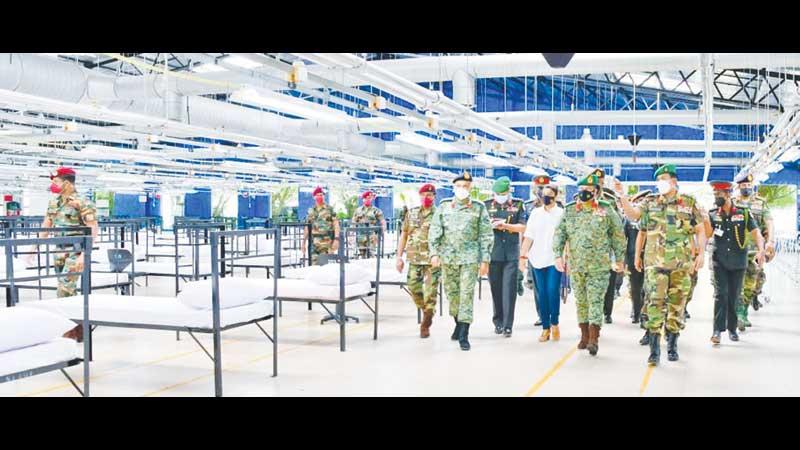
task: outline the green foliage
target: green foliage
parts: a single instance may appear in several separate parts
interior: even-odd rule
[[[281,188],[277,191],[271,194],[271,201],[272,219],[281,219],[284,221],[291,221],[294,211],[287,207],[289,201],[293,196],[297,194],[298,186],[286,186]]]
[[[771,208],[786,208],[790,207],[796,203],[796,189],[794,186],[786,185],[761,185],[758,189],[758,195],[766,200],[767,205]]]

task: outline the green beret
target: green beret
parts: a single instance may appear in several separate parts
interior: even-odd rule
[[[465,170],[462,174],[453,180],[453,183],[460,181],[465,181],[472,182],[473,180],[470,174],[466,171]]]
[[[504,176],[497,179],[494,183],[492,187],[493,192],[497,193],[501,193],[509,191],[511,182],[510,178]]]
[[[676,168],[674,164],[665,164],[660,167],[654,172],[654,179],[665,173],[671,174],[672,176],[676,177],[677,175]]]
[[[578,181],[577,185],[580,186],[597,186],[599,183],[598,177],[593,173],[589,175]]]

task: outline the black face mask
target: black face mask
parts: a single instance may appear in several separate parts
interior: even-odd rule
[[[753,191],[753,189],[751,188],[743,188],[745,189],[741,189],[740,191],[743,196],[748,197],[752,195]]]
[[[726,199],[723,197],[722,197],[719,196],[715,197],[715,204],[717,207],[721,207],[726,203]]]
[[[579,198],[582,202],[586,202],[591,200],[594,196],[594,193],[591,191],[583,190],[579,192]]]
[[[544,196],[543,198],[543,202],[545,205],[549,205],[554,202],[554,197],[550,196]]]

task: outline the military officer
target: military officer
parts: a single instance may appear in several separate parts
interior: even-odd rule
[[[325,195],[324,190],[320,187],[316,187],[312,193],[315,201],[315,206],[309,208],[306,220],[310,227],[312,244],[311,253],[311,265],[317,265],[319,260],[319,255],[325,254],[329,254],[337,252],[340,244],[339,239],[340,232],[338,219],[333,209],[330,205],[325,203]],[[307,234],[308,228],[304,229],[304,236],[302,246],[302,253],[306,254],[308,238]]]
[[[502,334],[506,337],[511,337],[512,331],[517,293],[517,280],[520,243],[520,233],[524,232],[526,219],[522,200],[510,196],[511,180],[507,177],[500,177],[493,184],[493,198],[485,202],[494,231],[494,240],[489,273],[489,278],[493,303],[493,321],[496,334]]]
[[[604,306],[603,310],[605,323],[610,324],[613,322],[612,316],[613,308],[618,281],[623,275],[618,276],[614,270],[609,270],[609,277],[607,289],[604,298]],[[597,194],[597,199],[606,201],[611,207],[616,214],[620,214],[617,205],[617,201],[616,197],[611,189],[605,188],[605,171],[601,168],[596,168],[592,173],[598,177]]]
[[[581,338],[577,348],[588,349],[591,355],[596,355],[599,348],[599,335],[603,320],[603,308],[604,294],[608,286],[608,271],[611,266],[611,254],[615,257],[614,271],[621,272],[623,265],[625,240],[620,216],[614,212],[608,202],[597,199],[598,177],[593,173],[578,181],[578,201],[567,204],[562,218],[555,232],[553,250],[556,256],[555,265],[560,272],[565,272],[565,262],[562,256],[566,246],[569,245],[569,271],[575,295]]]
[[[774,252],[774,231],[773,222],[770,211],[765,199],[753,193],[753,174],[742,174],[735,180],[738,186],[739,195],[734,199],[735,205],[748,208],[760,226],[761,234],[765,243],[765,252]],[[755,310],[759,306],[758,299],[763,287],[766,277],[763,265],[758,265],[755,260],[756,250],[756,243],[747,235],[748,259],[748,264],[743,284],[743,291],[740,302],[737,307],[738,327],[739,331],[745,331],[745,327],[751,326],[748,316],[749,307],[752,303]]]
[[[473,306],[475,287],[478,277],[488,275],[494,238],[488,213],[483,203],[471,201],[470,196],[472,177],[467,171],[454,180],[454,198],[442,201],[434,214],[429,233],[429,244],[432,268],[442,266],[444,289],[450,303],[449,312],[454,318],[456,326],[451,339],[458,340],[461,349],[467,351],[471,348],[468,338],[469,328],[473,320]]]
[[[638,243],[644,245],[644,260],[640,256],[638,247],[635,262],[636,270],[645,270],[645,279],[650,352],[648,364],[655,367],[660,361],[660,336],[665,323],[668,348],[668,360],[678,361],[677,341],[682,325],[686,297],[691,286],[691,274],[702,269],[705,256],[706,237],[701,214],[696,201],[692,196],[679,193],[677,189],[677,174],[674,164],[666,164],[658,168],[654,173],[659,195],[647,197],[640,207],[633,207],[619,189],[618,193],[625,215],[632,220],[639,220],[640,227]],[[693,260],[692,251],[693,234],[697,236],[697,253]]]
[[[757,219],[747,207],[732,203],[731,194],[732,183],[717,181],[711,183],[714,190],[716,208],[709,213],[712,226],[706,228],[707,237],[714,236],[712,259],[713,283],[715,288],[714,319],[714,327],[711,340],[714,345],[719,344],[722,331],[728,330],[731,341],[738,341],[737,329],[737,311],[748,261],[749,247],[745,235],[750,234],[756,247],[755,262],[760,268],[764,261],[763,239]]]
[[[436,308],[436,304],[441,268],[431,267],[429,244],[428,240],[430,225],[436,209],[434,205],[435,199],[435,187],[431,184],[425,184],[419,190],[421,206],[412,208],[404,217],[397,249],[396,266],[398,272],[402,272],[404,267],[403,255],[405,254],[409,264],[407,282],[408,289],[417,308],[423,311],[423,319],[420,326],[420,338],[429,338],[429,331]]]
[[[383,212],[378,208],[373,205],[375,194],[371,191],[365,191],[362,195],[362,206],[357,208],[352,218],[352,224],[373,227],[380,225],[385,236],[386,230],[386,222]],[[358,233],[357,242],[359,253],[362,258],[369,257],[376,253],[378,236],[376,232]]]
[[[50,192],[58,196],[49,202],[45,217],[42,223],[42,228],[83,227],[91,227],[93,239],[98,233],[98,227],[95,207],[92,202],[79,196],[75,188],[76,173],[72,168],[60,167],[51,177]],[[82,272],[86,262],[83,251],[72,251],[74,252],[57,253],[54,258],[54,266],[57,274]],[[58,278],[57,297],[61,298],[74,296],[77,292],[77,285],[80,275],[72,275]],[[82,342],[83,338],[83,329],[80,324],[63,336]],[[79,231],[59,233],[65,236],[80,235]],[[44,232],[39,235],[44,238],[48,237],[49,233]],[[68,246],[58,246],[65,250],[73,249]]]
[[[547,175],[538,175],[533,180],[533,184],[532,199],[524,203],[526,217],[529,217],[532,211],[536,208],[542,206],[542,192],[545,187],[551,185],[551,178]],[[528,260],[527,269],[528,287],[533,291],[536,311],[538,319],[533,326],[542,326],[540,304],[538,296],[538,291],[535,285],[534,269]],[[556,205],[563,209],[563,204],[557,200]]]

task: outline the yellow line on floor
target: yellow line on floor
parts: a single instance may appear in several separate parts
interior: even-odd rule
[[[557,362],[554,366],[550,368],[547,373],[531,387],[525,395],[527,397],[533,396],[537,392],[563,365],[563,364],[573,356],[577,350],[577,346],[574,347]]]
[[[639,392],[640,396],[643,395],[643,394],[647,387],[650,379],[655,367],[653,366],[648,366],[648,368],[645,373]]]

